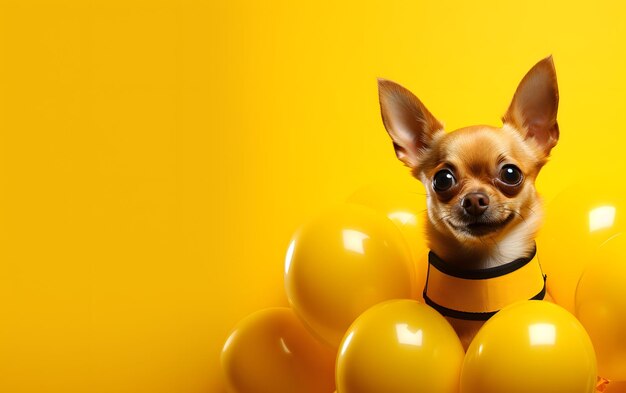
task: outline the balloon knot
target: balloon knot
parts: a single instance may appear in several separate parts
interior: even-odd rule
[[[596,392],[603,392],[607,389],[610,382],[609,380],[603,378],[598,376],[596,387]]]

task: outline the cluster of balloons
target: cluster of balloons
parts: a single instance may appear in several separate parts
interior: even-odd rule
[[[268,392],[306,392],[349,393],[400,392],[429,393],[547,392],[592,393],[598,385],[616,393],[626,386],[626,369],[626,244],[625,199],[618,195],[597,196],[579,195],[574,189],[565,191],[549,206],[545,226],[537,240],[540,263],[548,276],[548,290],[557,304],[540,301],[524,301],[506,307],[484,324],[466,352],[448,321],[424,303],[421,294],[426,277],[427,251],[422,230],[426,212],[425,196],[417,192],[400,192],[378,187],[368,187],[357,192],[343,205],[325,212],[298,230],[289,245],[285,261],[285,287],[291,307],[262,310],[241,321],[225,343],[222,353],[222,367],[230,388],[237,393]]]
[[[597,356],[598,374],[611,381],[626,381],[626,195],[618,190],[609,190],[601,192],[581,192],[586,187],[578,185],[562,192],[548,207],[545,223],[538,240],[538,254],[545,273],[549,276],[548,290],[557,303],[573,313],[582,324],[591,338]]]

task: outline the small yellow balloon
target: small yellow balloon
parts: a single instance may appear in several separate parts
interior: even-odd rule
[[[288,298],[295,311],[318,337],[336,349],[345,332],[353,321],[366,309],[382,301],[397,298],[410,298],[413,293],[414,273],[407,244],[400,232],[390,220],[370,208],[357,205],[346,204],[322,214],[303,227],[295,234],[287,252],[285,270],[286,289]]]
[[[485,323],[468,348],[461,373],[461,393],[505,392],[510,393],[594,393],[596,382],[596,360],[591,342],[583,327],[574,316],[558,305],[543,301],[522,301],[514,304],[503,309]]]
[[[337,369],[336,373],[337,393],[379,393],[383,392],[404,393],[457,393],[460,369],[463,360],[464,352],[460,341],[450,324],[438,313],[428,306],[413,300],[391,300],[377,305],[364,312],[351,326],[342,342],[337,360]]]
[[[348,198],[348,202],[370,207],[383,214],[397,226],[407,241],[410,249],[416,273],[416,292],[413,297],[421,299],[426,279],[426,274],[428,265],[427,260],[428,249],[424,230],[427,217],[426,192],[420,184],[415,180],[412,188],[399,184],[373,184],[365,186],[358,190]]]
[[[238,393],[257,393],[261,392],[274,393],[310,393],[331,392],[335,389],[334,378],[335,352],[313,338],[290,308],[271,308],[254,313],[241,321],[235,328],[224,345],[221,356],[222,370],[231,389]]]
[[[590,263],[580,279],[576,293],[576,315],[587,331],[593,343],[598,361],[598,372],[601,377],[611,380],[626,380],[626,234],[621,234],[609,240],[599,248],[595,260]]]
[[[574,314],[574,302],[576,286],[587,264],[594,259],[595,252],[600,245],[612,236],[626,229],[626,194],[610,190],[596,191],[587,184],[582,184],[569,188],[558,195],[546,208],[544,223],[537,240],[539,259],[548,278],[547,283],[549,292],[557,303]]]

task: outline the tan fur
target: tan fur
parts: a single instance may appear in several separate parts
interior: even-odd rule
[[[541,200],[535,188],[535,180],[560,136],[556,119],[559,97],[553,60],[549,57],[536,64],[522,80],[504,117],[502,127],[482,125],[467,127],[448,133],[443,130],[441,124],[410,91],[390,81],[379,80],[379,94],[384,124],[393,142],[397,157],[411,168],[412,174],[425,185],[427,192],[428,216],[426,231],[430,249],[448,263],[467,269],[480,269],[497,266],[531,254],[534,248],[534,239],[541,224],[542,214]],[[462,201],[468,194],[477,192],[488,196],[489,203],[483,217],[487,225],[493,225],[493,231],[484,235],[477,235],[462,229],[470,225],[463,214]],[[449,318],[466,347],[483,323],[457,320]],[[502,165],[516,165],[523,173],[523,182],[513,187],[503,184],[499,177]],[[433,184],[434,174],[443,169],[449,169],[457,180],[454,187],[444,192],[435,190]]]

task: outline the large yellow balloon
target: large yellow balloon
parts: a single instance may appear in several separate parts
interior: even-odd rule
[[[334,392],[334,375],[335,352],[312,337],[291,309],[285,308],[272,308],[253,313],[238,324],[224,345],[221,357],[222,370],[231,389],[238,393],[304,393]]]
[[[558,305],[544,301],[522,301],[514,304],[503,309],[485,323],[468,348],[461,374],[461,393],[505,392],[510,393],[593,393],[596,385],[596,360],[590,339],[582,326],[573,315]]]
[[[597,354],[599,375],[610,380],[626,380],[626,234],[621,234],[609,240],[601,246],[594,261],[591,262],[581,277],[576,293],[576,315],[586,329],[590,336]]]
[[[590,261],[594,260],[594,255],[600,244],[626,228],[626,194],[610,190],[597,190],[588,184],[582,184],[568,189],[557,196],[546,208],[546,216],[537,241],[539,259],[547,276],[548,290],[556,302],[573,313],[576,286],[584,269]],[[603,184],[600,180],[594,184]]]
[[[342,342],[337,360],[337,393],[457,393],[460,369],[463,360],[464,352],[460,341],[450,324],[438,313],[427,305],[411,300],[392,300],[376,305],[365,312],[353,323]]]
[[[421,298],[425,283],[428,263],[426,258],[428,251],[424,229],[427,216],[426,193],[421,185],[416,180],[411,189],[404,185],[388,184],[374,184],[362,187],[349,197],[348,202],[359,204],[373,208],[388,217],[400,230],[408,242],[416,272],[415,298]]]
[[[369,208],[356,205],[346,204],[324,213],[300,229],[295,235],[288,249],[286,260],[286,287],[288,298],[294,309],[316,335],[336,349],[345,332],[353,321],[369,307],[385,300],[397,298],[410,298],[413,292],[414,273],[407,244],[400,232],[389,219]]]

